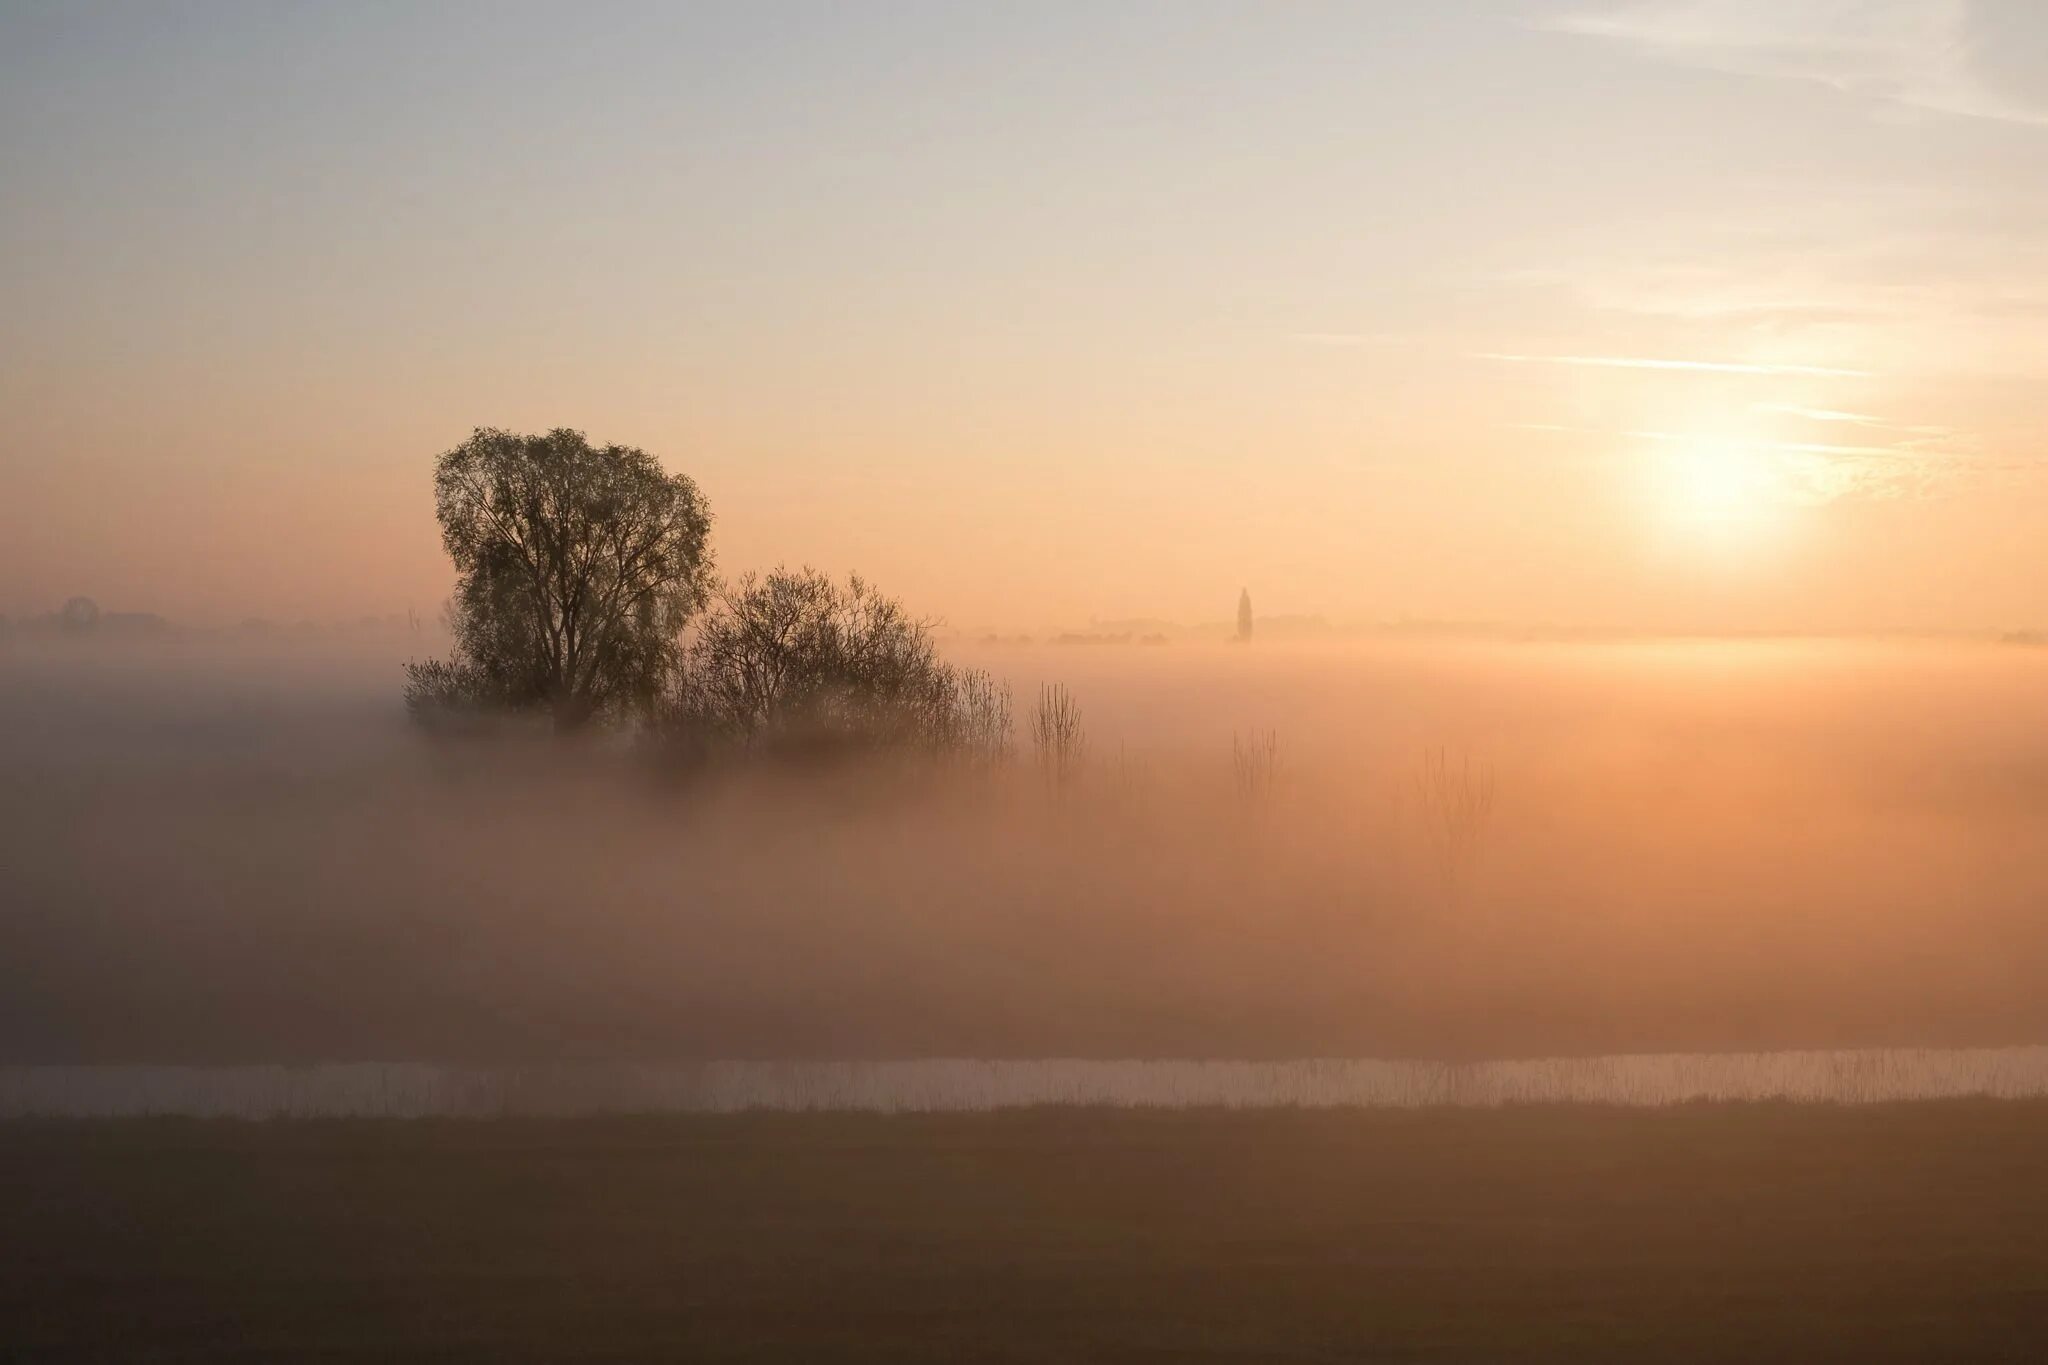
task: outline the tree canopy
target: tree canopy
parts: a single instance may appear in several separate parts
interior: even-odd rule
[[[620,445],[592,446],[581,432],[562,428],[536,436],[480,427],[461,445],[438,457],[434,482],[437,519],[459,579],[449,611],[455,642],[452,659],[408,666],[407,704],[420,716],[458,707],[548,710],[562,730],[576,728],[607,711],[652,705],[679,664],[683,626],[706,599],[711,581],[708,510],[693,480],[667,472],[645,451]]]

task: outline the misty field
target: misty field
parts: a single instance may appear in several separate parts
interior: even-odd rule
[[[1624,1111],[1591,1107],[1394,1113],[1049,1111],[920,1117],[751,1115],[687,1119],[390,1123],[74,1122],[0,1124],[0,1338],[24,1361],[247,1358],[1159,1361],[1216,1358],[1271,1360],[2028,1360],[2048,1305],[2048,1107],[2034,1101],[1885,1107],[1709,1106]]]
[[[2048,727],[2040,721],[2048,651],[1976,642],[1400,643],[1255,648],[954,646],[1031,697],[1042,679],[1065,682],[1082,709],[1088,749],[1072,780],[1049,785],[1026,745],[995,771],[924,763],[674,768],[626,743],[426,739],[399,722],[395,683],[405,639],[175,640],[143,648],[14,648],[0,657],[0,797],[8,894],[0,922],[0,1061],[12,1063],[527,1062],[593,1059],[992,1057],[1536,1057],[1579,1053],[2014,1044],[2047,1038]],[[1247,779],[1243,752],[1256,734],[1264,756]]]

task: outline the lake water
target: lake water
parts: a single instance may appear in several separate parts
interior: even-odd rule
[[[1984,1049],[1893,1049],[1634,1055],[1471,1062],[1329,1059],[1281,1061],[1171,1060],[906,1060],[863,1062],[745,1062],[487,1067],[365,1063],[302,1066],[0,1066],[0,1116],[393,1117],[737,1112],[746,1110],[903,1112],[980,1111],[1038,1106],[1396,1108],[1552,1103],[1652,1106],[1697,1101],[1873,1102],[1971,1097],[2019,1098],[2048,1095],[2048,1045]]]

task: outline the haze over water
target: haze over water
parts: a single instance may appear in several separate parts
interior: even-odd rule
[[[629,745],[427,740],[403,726],[392,685],[404,638],[275,641],[173,639],[138,647],[19,646],[0,664],[0,785],[15,897],[0,930],[0,1033],[7,1062],[190,1063],[948,1057],[1540,1057],[1554,1054],[2026,1043],[2048,1036],[2042,999],[2048,746],[2038,719],[2048,651],[1988,642],[1504,642],[1383,640],[1313,645],[960,646],[1029,692],[1042,676],[1067,680],[1086,711],[1090,759],[1072,790],[1050,794],[1027,757],[993,777],[913,762],[818,772],[721,768],[679,784]],[[1432,782],[1490,784],[1490,807],[1453,846]],[[1232,769],[1232,737],[1271,731],[1279,761],[1250,789]]]

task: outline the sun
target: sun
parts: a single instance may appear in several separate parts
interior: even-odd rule
[[[1747,538],[1762,532],[1782,505],[1782,473],[1768,449],[1738,439],[1690,438],[1669,442],[1658,451],[1652,489],[1663,522],[1671,529],[1721,541]]]

